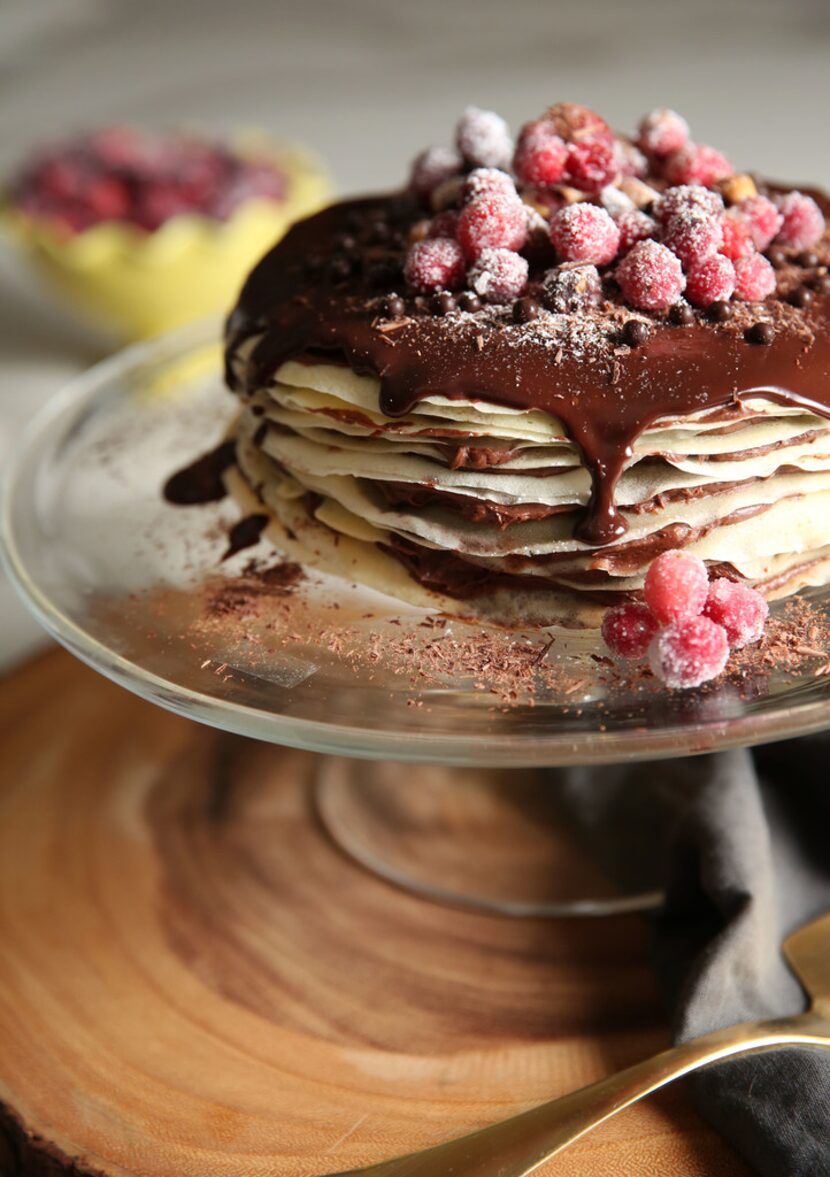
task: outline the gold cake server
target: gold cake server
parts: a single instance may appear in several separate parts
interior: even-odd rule
[[[812,1001],[808,1010],[800,1015],[738,1024],[680,1044],[584,1088],[466,1136],[415,1153],[355,1170],[343,1171],[328,1177],[389,1177],[525,1177],[594,1128],[656,1090],[692,1072],[730,1057],[794,1046],[830,1048],[830,912],[791,934],[783,944],[784,955]]]

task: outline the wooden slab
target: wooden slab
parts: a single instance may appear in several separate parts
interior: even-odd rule
[[[0,1135],[2,1177],[66,1173],[129,1177],[310,1177],[434,1143],[579,1086],[662,1046],[667,1038],[647,963],[645,929],[635,917],[598,921],[514,921],[432,906],[364,874],[327,841],[310,810],[309,785],[318,759],[203,729],[128,695],[57,651],[0,684],[0,1098],[5,1108]],[[544,1169],[561,1177],[745,1176],[745,1166],[700,1122],[677,1089],[621,1116]]]

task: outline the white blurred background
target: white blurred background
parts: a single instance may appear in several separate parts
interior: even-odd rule
[[[591,104],[622,131],[653,105],[669,105],[687,115],[695,137],[721,147],[735,162],[793,179],[830,177],[830,134],[826,128],[830,93],[830,3],[826,0],[467,0],[296,0],[2,0],[0,7],[0,142],[6,157],[36,139],[103,121],[133,119],[154,123],[187,118],[219,124],[252,121],[284,135],[308,140],[328,158],[344,190],[397,182],[414,150],[447,134],[456,112],[468,102],[493,107],[517,125],[560,98]]]
[[[237,124],[262,126],[281,137],[306,141],[325,157],[342,192],[398,184],[418,148],[448,139],[455,118],[467,102],[496,109],[516,126],[562,98],[592,105],[620,130],[633,130],[639,116],[654,106],[671,106],[687,116],[695,138],[723,149],[736,165],[782,179],[830,184],[830,0],[411,0],[296,0],[0,0],[0,165],[5,173],[31,145],[101,124],[125,120],[160,127],[187,121],[218,129]],[[53,309],[24,278],[10,252],[0,252],[0,461],[24,421],[49,393],[95,358],[95,344]],[[35,633],[0,585],[0,659],[8,663],[30,648]]]

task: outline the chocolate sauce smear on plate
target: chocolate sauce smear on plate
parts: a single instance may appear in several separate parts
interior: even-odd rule
[[[268,522],[268,515],[261,513],[256,513],[244,517],[231,527],[229,534],[229,545],[222,557],[223,562],[239,552],[258,543],[262,532]]]
[[[226,493],[222,475],[235,461],[235,442],[225,441],[215,448],[169,478],[163,488],[163,496],[170,504],[186,506],[220,501]]]
[[[638,436],[661,417],[678,418],[731,405],[739,417],[741,401],[760,393],[768,399],[830,417],[830,295],[813,279],[815,297],[800,309],[775,296],[750,309],[756,320],[760,309],[774,321],[774,341],[767,347],[746,341],[739,319],[749,309],[739,303],[728,323],[716,323],[702,315],[678,324],[669,314],[650,316],[650,329],[636,346],[621,346],[620,327],[631,314],[613,301],[613,288],[603,306],[590,314],[569,316],[575,329],[572,346],[561,346],[546,328],[544,315],[517,324],[508,305],[499,320],[492,309],[436,315],[428,299],[400,298],[401,278],[391,287],[389,275],[400,274],[408,228],[424,214],[401,193],[340,203],[295,226],[252,272],[227,326],[228,383],[243,395],[267,384],[285,360],[343,363],[359,374],[377,376],[381,385],[379,409],[390,418],[404,416],[431,393],[455,399],[485,399],[523,410],[542,409],[560,420],[581,452],[592,479],[592,495],[576,534],[584,543],[599,547],[620,539],[627,527],[615,504],[615,487]],[[259,335],[241,385],[232,372],[233,355],[245,340]],[[388,314],[390,292],[404,304],[391,319]],[[830,210],[828,198],[810,189],[826,215]],[[386,288],[376,289],[379,268],[386,274]]]

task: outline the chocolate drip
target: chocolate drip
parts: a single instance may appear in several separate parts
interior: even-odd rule
[[[222,477],[225,470],[233,464],[235,455],[235,442],[226,441],[185,468],[172,475],[165,484],[163,490],[164,497],[169,503],[177,505],[197,505],[221,500],[227,494]]]
[[[804,309],[771,299],[762,308],[776,319],[774,344],[761,348],[746,341],[740,319],[761,313],[738,303],[731,321],[719,325],[698,317],[692,325],[675,325],[668,316],[656,317],[647,339],[637,348],[621,346],[620,326],[630,313],[612,300],[596,311],[556,319],[556,330],[572,331],[562,345],[540,317],[528,324],[514,324],[510,311],[436,317],[410,298],[404,317],[384,318],[384,303],[360,271],[361,258],[353,258],[322,278],[308,260],[337,254],[339,240],[357,224],[387,220],[401,233],[418,214],[399,195],[341,203],[294,227],[251,273],[229,322],[227,356],[230,383],[248,393],[267,383],[286,359],[311,359],[346,364],[359,374],[377,376],[381,387],[379,409],[391,418],[407,415],[424,397],[437,393],[452,399],[483,399],[525,410],[540,408],[559,420],[580,449],[593,486],[589,507],[577,528],[577,538],[594,547],[618,541],[627,528],[615,504],[615,489],[638,435],[660,418],[683,416],[741,402],[754,394],[830,417],[830,294],[818,292]],[[233,357],[242,341],[261,335],[240,379],[233,374]],[[827,212],[828,198],[813,192]]]
[[[263,513],[256,513],[244,517],[235,524],[229,531],[229,545],[222,558],[223,562],[239,552],[258,543],[262,532],[268,523],[268,516]]]

